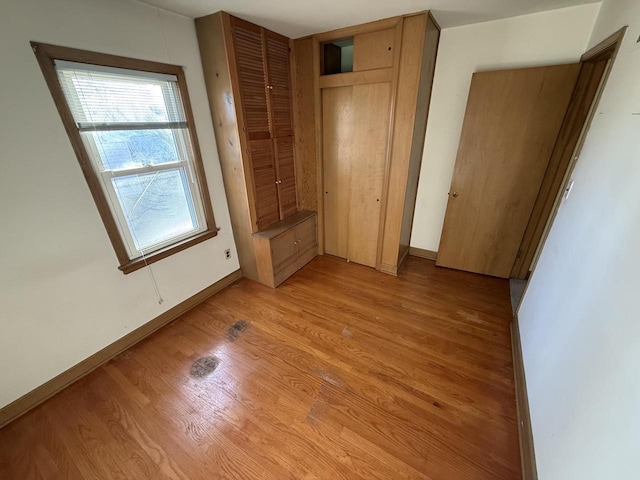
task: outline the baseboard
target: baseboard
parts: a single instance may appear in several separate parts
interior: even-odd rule
[[[0,428],[26,413],[62,390],[153,333],[195,306],[243,277],[240,269],[232,273],[189,298],[99,351],[35,389],[0,409]]]
[[[378,268],[377,269],[383,273],[395,276],[397,276],[398,272],[398,266],[396,265],[380,264]]]
[[[521,461],[522,469],[522,480],[538,480],[535,457],[535,453],[527,392],[519,326],[517,314],[511,324],[512,349],[514,370],[514,377],[516,394],[517,414]]]
[[[419,248],[415,247],[410,247],[409,250],[409,255],[413,256],[427,259],[435,261],[437,258],[437,252],[429,250]]]

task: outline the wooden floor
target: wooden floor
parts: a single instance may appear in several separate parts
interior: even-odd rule
[[[0,431],[0,478],[4,480],[40,478],[143,479],[429,479],[433,480],[520,479],[520,468],[509,325],[511,317],[508,281],[434,267],[433,262],[411,257],[398,278],[330,257],[318,257],[275,291],[244,278]],[[215,356],[221,363],[208,377],[195,378],[189,374],[193,362],[204,356]],[[248,323],[243,332],[230,326],[242,319]]]

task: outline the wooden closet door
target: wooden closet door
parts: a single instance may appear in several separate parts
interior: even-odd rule
[[[377,262],[378,237],[380,221],[381,198],[389,128],[391,84],[386,82],[323,89],[323,155],[325,238],[325,252],[364,265],[375,267]]]
[[[245,132],[248,140],[270,139],[269,117],[263,43],[262,28],[231,16],[232,32],[234,42],[235,60],[238,75],[240,94],[240,99],[243,108]]]
[[[264,30],[267,73],[268,96],[271,119],[271,133],[274,138],[293,136],[293,123],[291,91],[289,39],[268,30]]]
[[[257,228],[262,229],[266,228],[280,219],[280,213],[278,207],[278,193],[276,181],[276,170],[273,151],[272,140],[266,139],[264,140],[254,140],[249,142],[250,148],[250,156],[253,181]]]
[[[350,212],[349,207],[349,183],[352,134],[354,126],[353,117],[353,86],[322,89],[322,123],[324,198],[324,247],[325,253],[347,259],[348,243],[348,228]]]
[[[349,190],[348,260],[375,268],[377,261],[378,238],[380,222],[381,201],[389,128],[391,83],[376,83],[375,84],[357,85],[353,87],[353,134],[350,159]]]
[[[276,162],[276,170],[278,182],[278,196],[280,212],[280,218],[284,219],[297,212],[297,202],[296,181],[294,157],[294,138],[291,136],[287,137],[274,139],[274,146]]]

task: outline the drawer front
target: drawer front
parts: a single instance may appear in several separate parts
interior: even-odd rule
[[[296,242],[296,229],[293,228],[275,237],[271,241],[271,254],[273,267],[274,283],[276,286],[283,282],[287,278],[297,271],[298,265],[297,259],[298,257],[298,250]]]

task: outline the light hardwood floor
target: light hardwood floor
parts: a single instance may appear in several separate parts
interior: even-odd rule
[[[0,476],[3,480],[39,478],[174,479],[429,479],[433,480],[520,479],[520,470],[509,324],[511,317],[508,281],[435,267],[432,261],[410,257],[398,278],[331,257],[318,257],[275,291],[244,278],[0,431]],[[221,360],[216,370],[204,379],[190,376],[191,363],[203,356],[214,356]],[[249,324],[243,332],[230,325],[243,319]]]

